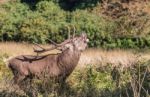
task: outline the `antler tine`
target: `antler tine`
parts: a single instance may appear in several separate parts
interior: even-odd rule
[[[50,39],[48,39],[53,45],[57,46],[58,44]]]
[[[36,43],[33,44],[35,45],[41,49],[42,50],[43,50],[45,49]],[[34,49],[35,49],[35,48],[34,47]]]
[[[74,39],[75,35],[76,29],[74,25],[72,25],[73,29],[73,35],[72,35]]]
[[[34,50],[34,52],[38,53],[36,54],[42,53],[56,49],[58,48],[56,47],[51,47],[53,48],[49,48],[44,50]]]
[[[53,46],[52,48],[48,48],[46,49],[42,47],[37,44],[36,45],[41,48],[41,50],[34,48],[33,47],[34,52],[38,53],[37,54],[46,52],[47,51],[53,50],[58,48],[56,47],[58,46]]]
[[[58,44],[52,41],[50,42],[53,42],[54,46],[50,48],[46,48],[46,49],[35,43],[34,44],[40,48],[40,50],[35,48],[33,48],[34,52],[36,52],[38,56],[39,53],[43,53],[49,51],[56,49],[60,50],[57,48],[60,47],[70,42],[70,39],[68,39],[66,40],[60,44]]]
[[[59,47],[60,47],[70,42],[71,41],[70,34],[70,30],[69,26],[67,26],[68,32],[68,39],[63,42],[59,44],[58,44],[53,41],[49,39],[49,41],[55,46],[51,48],[48,48],[46,49],[35,43],[33,43],[41,49],[42,50],[39,50],[35,48],[33,48],[34,52],[38,53],[36,54],[40,53],[44,53],[44,52],[56,49]],[[73,25],[74,31],[74,34],[75,33],[75,27]],[[75,34],[73,36],[74,39],[74,36]]]
[[[33,47],[34,52],[39,53],[45,51],[45,48],[42,47],[36,43],[34,43],[36,46],[40,48],[40,50],[37,49]]]
[[[68,39],[63,42],[59,44],[58,44],[55,42],[49,39],[50,42],[55,46],[60,47],[70,42],[70,39]]]
[[[70,39],[70,30],[69,26],[67,26],[68,32],[68,39]]]

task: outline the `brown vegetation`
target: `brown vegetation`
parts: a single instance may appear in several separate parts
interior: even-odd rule
[[[106,65],[107,63],[120,64],[124,65],[125,64],[131,65],[131,63],[134,63],[136,58],[138,57],[136,56],[142,56],[142,58],[146,59],[150,59],[150,56],[148,52],[144,53],[136,53],[131,50],[123,50],[119,49],[115,50],[109,50],[109,51],[101,49],[88,49],[82,53],[81,56],[78,67],[85,67],[85,65],[90,64],[95,64],[99,65],[99,64],[103,63],[103,65]],[[37,54],[33,52],[33,46],[35,45],[31,44],[23,43],[7,42],[3,42],[3,44],[1,41],[0,46],[0,54],[3,55],[8,55],[5,57],[9,58],[7,57],[14,57],[18,55],[22,55],[26,54],[31,55],[35,55]],[[55,54],[59,52],[58,50],[52,50],[54,51],[47,52],[42,55],[48,54],[52,54],[51,53]],[[42,47],[46,47],[46,48],[50,46],[48,45],[41,45]]]
[[[123,72],[127,69],[123,69],[117,66],[117,70],[113,69],[113,67],[120,64],[124,67],[129,64],[135,63],[134,66],[136,63],[134,62],[138,59],[137,58],[136,56],[140,54],[143,58],[148,59],[150,59],[149,54],[149,53],[143,54],[145,53],[135,53],[134,54],[132,50],[119,50],[121,49],[113,50],[108,50],[110,51],[99,49],[88,49],[82,53],[79,63],[75,71],[69,78],[67,82],[70,86],[70,88],[75,89],[76,93],[80,97],[90,95],[95,95],[95,97],[102,97],[98,95],[105,95],[104,97],[112,97],[113,94],[110,93],[109,96],[107,94],[109,93],[101,93],[97,91],[94,91],[89,94],[88,91],[91,91],[94,87],[97,89],[101,88],[103,89],[109,87],[111,87],[111,89],[115,89],[118,87],[115,87],[114,82],[117,85],[121,86],[121,85],[125,86],[126,84],[125,83],[133,79],[128,80],[129,75],[128,77],[127,74],[132,70],[126,71],[125,75]],[[17,43],[0,43],[1,45],[0,54],[3,58],[8,58],[12,56],[12,55],[15,56],[24,52],[27,52],[29,48],[29,54],[33,54],[32,48],[33,44],[21,43],[23,44]],[[11,84],[10,79],[12,79],[12,76],[10,76],[10,72],[7,70],[2,70],[3,78],[4,76],[3,80],[0,80],[0,96],[11,96],[9,97],[28,95],[22,91],[15,86],[12,87]],[[40,94],[45,95],[39,91],[41,90],[48,91],[50,90],[49,89],[54,89],[52,93],[53,94],[54,92],[54,95],[58,95],[56,90],[57,88],[58,90],[57,84],[52,84],[55,86],[51,87],[47,84],[43,82],[45,82],[43,79],[42,83],[40,82],[43,86],[35,87],[38,91]],[[67,88],[63,89],[69,96],[72,92]],[[4,47],[11,52],[11,56],[10,54],[6,52],[4,54]],[[33,82],[38,84],[36,85],[40,85],[38,80],[37,79]],[[118,95],[118,91],[119,90],[114,90],[115,95]],[[111,77],[110,72],[112,72],[113,80],[113,84]],[[133,91],[132,90],[128,90],[125,92],[129,93]],[[17,53],[19,54],[15,54],[15,48],[17,48]],[[49,52],[51,53],[55,53],[58,51],[53,51],[55,52]],[[108,68],[107,66],[111,66],[111,68]],[[95,65],[98,70],[96,69],[95,71]],[[48,46],[42,45],[42,46],[46,47]],[[0,63],[0,64],[4,65],[4,63]],[[91,67],[91,70],[90,68],[88,69],[87,67]],[[66,97],[64,94],[62,97]],[[139,92],[134,90],[134,91],[136,92],[134,93]],[[134,86],[131,87],[134,89]],[[44,94],[49,94],[50,93],[46,93]],[[119,94],[122,95],[121,92]],[[107,65],[106,67],[104,65]],[[131,84],[134,85],[134,83]],[[71,94],[73,95],[75,95],[75,94]],[[23,47],[24,49],[21,48]],[[10,50],[8,49],[11,48]],[[117,77],[120,76],[122,77]],[[48,90],[44,90],[47,89],[48,89]],[[114,96],[117,97],[119,96]],[[120,90],[121,91],[121,87]]]

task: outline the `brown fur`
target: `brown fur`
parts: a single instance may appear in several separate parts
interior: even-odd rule
[[[83,34],[79,37],[73,38],[71,42],[64,45],[62,53],[56,54],[51,55],[53,54],[48,55],[40,56],[24,55],[18,56],[9,60],[9,64],[8,65],[12,72],[13,72],[14,76],[14,80],[17,84],[25,79],[29,78],[31,79],[35,76],[39,78],[43,78],[40,76],[44,76],[41,74],[46,73],[51,78],[57,78],[60,80],[65,80],[72,72],[78,63],[80,57],[81,51],[82,51],[86,48],[87,44],[87,38],[85,34]]]

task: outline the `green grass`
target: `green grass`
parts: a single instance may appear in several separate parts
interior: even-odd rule
[[[37,2],[33,5],[32,2],[20,2],[23,0],[16,0],[18,1],[13,1],[5,3],[0,6],[0,41],[25,41],[31,43],[42,43],[44,44],[49,42],[49,39],[59,43],[66,39],[69,31],[68,28],[69,27],[72,34],[73,30],[73,25],[76,29],[76,34],[80,34],[83,30],[87,33],[89,40],[90,38],[89,46],[92,47],[99,47],[112,49],[115,48],[132,48],[136,49],[143,48],[149,48],[150,46],[150,41],[149,43],[150,37],[149,33],[150,31],[149,27],[150,25],[149,21],[150,19],[149,14],[139,15],[138,11],[134,13],[135,15],[132,20],[131,16],[130,11],[124,12],[128,15],[124,15],[116,19],[110,19],[102,13],[105,11],[107,12],[107,7],[109,7],[109,3],[103,10],[101,5],[100,9],[99,6],[102,4],[97,5],[98,1],[99,0],[94,0],[94,2],[91,0],[87,0],[87,2],[82,1],[76,6],[75,10],[71,11],[66,11],[60,6],[64,3],[60,4],[58,4],[59,0],[46,0],[43,1],[41,0]],[[90,7],[95,1],[94,7]],[[122,11],[123,10],[119,9],[120,13],[114,13],[117,14],[121,13]],[[112,12],[108,10],[111,14],[114,14],[113,11]],[[91,12],[95,10],[97,11],[95,12]],[[64,0],[60,0],[62,3],[63,1]],[[66,5],[64,6],[68,6],[70,5]],[[34,9],[31,8],[33,7]]]
[[[32,86],[25,85],[25,92],[24,92],[19,89],[14,88],[16,87],[11,87],[10,83],[11,83],[12,74],[10,72],[4,64],[4,62],[2,62],[2,57],[0,63],[0,65],[2,73],[0,81],[1,81],[0,86],[0,95],[12,97],[16,96],[17,97],[23,97],[23,95],[29,96],[30,95],[35,92],[36,93],[38,93],[38,97],[47,97],[45,96],[52,97],[59,97],[57,96],[64,97],[119,97],[117,96],[127,97],[128,94],[129,96],[130,97],[137,97],[132,95],[139,94],[138,90],[136,91],[132,89],[138,87],[135,87],[142,83],[142,88],[145,88],[141,90],[140,95],[146,95],[143,97],[148,97],[149,93],[150,93],[149,88],[150,88],[149,79],[150,73],[149,62],[140,62],[136,64],[131,68],[127,68],[123,70],[118,67],[114,68],[111,67],[111,64],[102,68],[98,67],[94,67],[88,66],[81,69],[76,68],[75,70],[63,85],[59,83],[55,83],[51,80],[46,81],[46,79],[40,80],[39,80],[35,78],[33,83]],[[136,84],[133,88],[133,84]],[[143,78],[145,80],[142,82]],[[136,83],[133,82],[138,81]],[[146,93],[145,91],[147,91],[147,95]],[[140,78],[140,80],[137,79]]]
[[[41,80],[35,78],[31,88],[28,83],[24,85],[26,86],[25,87],[24,91],[20,89],[15,85],[11,85],[13,76],[10,70],[6,65],[4,61],[8,58],[14,56],[21,54],[32,54],[32,44],[8,43],[0,43],[0,96],[5,97],[22,97],[32,95],[33,92],[37,93],[39,97],[59,97],[57,96],[64,97],[119,97],[120,95],[123,97],[127,97],[127,93],[130,97],[138,97],[136,96],[132,96],[139,93],[139,91],[135,91],[135,89],[133,93],[133,85],[135,84],[134,88],[137,88],[141,82],[144,89],[141,90],[140,94],[145,96],[143,97],[147,97],[145,91],[149,91],[147,93],[148,96],[150,92],[149,90],[150,86],[149,82],[150,72],[150,66],[149,57],[148,55],[147,57],[143,52],[141,57],[133,60],[127,60],[136,56],[135,54],[134,56],[132,51],[116,50],[109,51],[96,49],[90,49],[82,53],[81,59],[77,67],[62,86],[60,83],[54,83],[53,80],[52,80],[45,78]],[[126,65],[130,63],[132,63],[132,66],[131,64],[127,66]],[[146,57],[146,61],[142,59]],[[48,46],[42,45],[43,47],[47,47]],[[97,60],[98,58],[103,59],[101,60]],[[89,60],[92,60],[88,62],[84,62]],[[148,54],[149,50],[145,53]],[[142,83],[142,81],[144,77],[144,81]],[[133,81],[137,81],[136,83]],[[140,61],[137,60],[139,59]]]

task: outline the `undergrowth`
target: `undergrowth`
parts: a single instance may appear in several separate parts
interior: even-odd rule
[[[27,97],[25,96],[33,97],[33,95],[38,95],[38,97],[89,97],[120,97],[118,96],[125,97],[149,97],[150,95],[150,90],[149,92],[150,86],[150,82],[149,84],[150,78],[150,65],[149,61],[144,62],[139,62],[130,67],[122,69],[121,67],[114,67],[110,64],[104,67],[98,66],[100,67],[94,67],[93,65],[89,65],[83,69],[80,69],[76,68],[76,69],[66,81],[66,82],[61,83],[57,83],[50,79],[46,78],[44,78],[41,80],[35,78],[32,84],[30,85],[29,86],[28,82],[24,82],[24,92],[14,86],[13,85],[11,81],[12,75],[9,70],[4,64],[1,59],[0,67],[1,66],[2,75],[0,76],[1,78],[0,96],[7,97]]]
[[[24,41],[32,43],[44,43],[42,44],[48,43],[52,40],[59,43],[66,39],[70,28],[71,34],[73,33],[73,28],[76,28],[76,34],[80,34],[84,31],[86,32],[90,40],[89,45],[91,47],[114,48],[149,48],[150,44],[149,42],[150,38],[149,33],[150,33],[149,24],[150,19],[149,14],[139,11],[133,11],[133,13],[127,8],[123,8],[123,3],[113,2],[107,2],[105,6],[105,1],[99,0],[74,0],[75,4],[72,11],[65,10],[62,6],[67,7],[71,6],[69,4],[70,0],[39,0],[35,1],[35,0],[31,1],[25,0],[14,0],[16,1],[11,1],[0,5],[0,41]],[[113,16],[119,16],[114,18]]]

